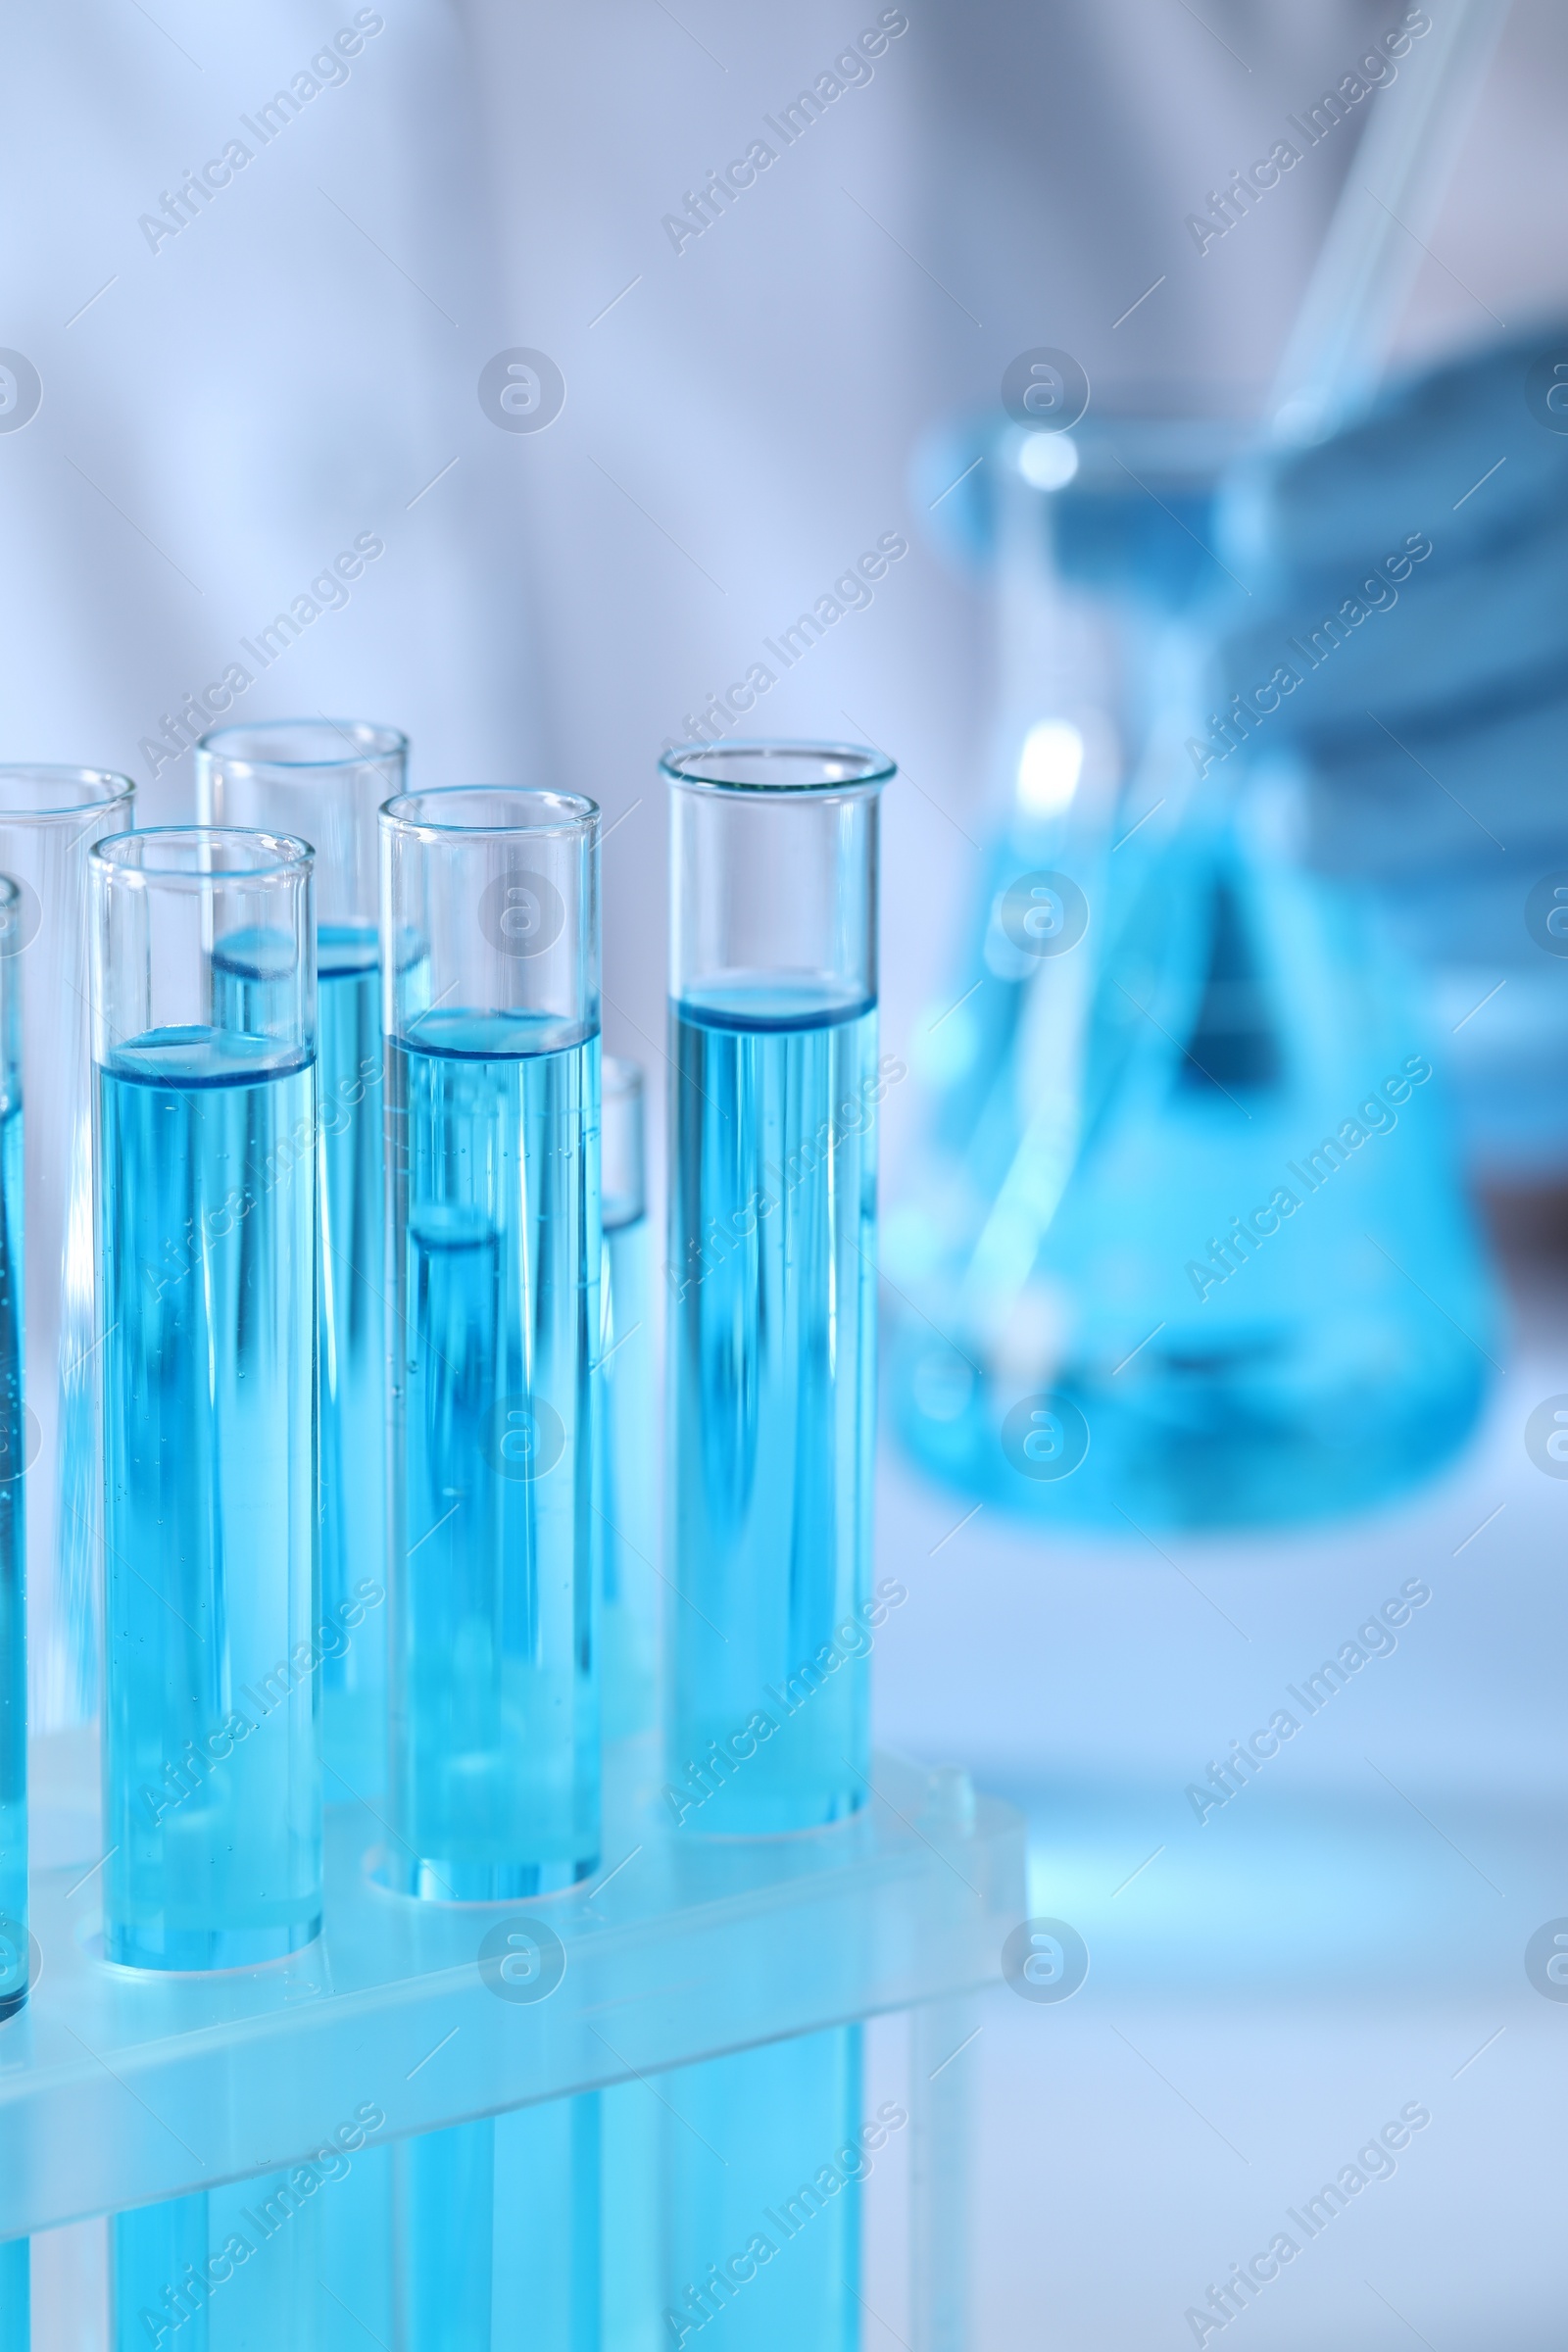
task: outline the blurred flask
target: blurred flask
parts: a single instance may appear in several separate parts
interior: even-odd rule
[[[966,1493],[1052,1520],[1170,1527],[1279,1524],[1367,1505],[1435,1468],[1465,1437],[1485,1390],[1495,1310],[1452,1165],[1434,1031],[1365,904],[1306,873],[1296,855],[1294,779],[1241,758],[1195,760],[1191,740],[1223,746],[1225,713],[1198,715],[1204,640],[1195,612],[1216,585],[1207,504],[1226,448],[1223,427],[1110,420],[1063,437],[1007,436],[992,453],[1004,690],[1001,781],[1007,783],[964,963],[917,1041],[934,1099],[927,1153],[886,1227],[890,1277],[913,1300],[889,1367],[896,1422],[917,1459]],[[1041,745],[1064,746],[1058,806],[1041,819]]]
[[[657,1549],[660,1525],[658,1429],[649,1222],[647,1211],[643,1070],[628,1060],[607,1055],[602,1064],[602,1336],[600,1355],[599,1536],[603,1562],[601,1648],[604,1738],[612,1741],[650,1733],[655,1727],[658,1649]]]

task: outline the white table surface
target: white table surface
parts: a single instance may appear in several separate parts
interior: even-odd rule
[[[1563,1729],[1568,1483],[1541,1474],[1523,1448],[1529,1410],[1568,1385],[1568,1282],[1560,1265],[1516,1269],[1514,1325],[1483,1427],[1444,1479],[1380,1516],[1264,1540],[1207,1542],[1044,1539],[986,1510],[944,1543],[968,1506],[887,1458],[880,1490],[879,1561],[910,1584],[910,1597],[879,1638],[878,1739],[890,1747],[962,1763],[1031,1815],[1031,1911],[1074,1924],[1091,1948],[1089,1980],[1062,2005],[1028,2003],[1000,1988],[975,2007],[982,2030],[964,2056],[976,2102],[970,2340],[975,2352],[1056,2346],[1150,2352],[1198,2340],[1184,2313],[1283,2230],[1303,2249],[1231,2325],[1258,2352],[1302,2346],[1544,2347],[1563,2340],[1568,2006],[1538,1994],[1523,1968],[1529,1935],[1568,1909],[1568,1757]],[[1229,1804],[1200,1823],[1184,1792],[1410,1577],[1432,1588],[1390,1656],[1372,1659]],[[1430,2108],[1432,2124],[1312,2241],[1287,2219],[1409,2101]],[[894,2340],[868,2322],[868,2352]]]

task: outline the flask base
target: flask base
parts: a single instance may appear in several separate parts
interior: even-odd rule
[[[1119,1396],[1105,1383],[1063,1375],[1026,1395],[1023,1382],[1005,1390],[960,1365],[960,1383],[946,1345],[907,1339],[891,1352],[892,1412],[903,1446],[926,1473],[965,1496],[1040,1524],[1102,1528],[1111,1533],[1268,1528],[1311,1523],[1372,1509],[1437,1475],[1471,1436],[1489,1389],[1486,1361],[1466,1341],[1447,1354],[1435,1348],[1419,1381],[1388,1384],[1371,1378],[1292,1397],[1273,1393],[1255,1363],[1194,1365]]]

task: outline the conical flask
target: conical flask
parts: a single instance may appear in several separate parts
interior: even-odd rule
[[[1372,1503],[1436,1468],[1473,1425],[1495,1351],[1493,1291],[1450,1158],[1438,1046],[1370,909],[1351,892],[1308,874],[1293,855],[1289,771],[1196,780],[1183,749],[1201,649],[1176,629],[1152,642],[1144,626],[1140,710],[1121,700],[1105,728],[1133,757],[1111,822],[1058,819],[1054,867],[1019,865],[1026,846],[1012,811],[983,872],[977,954],[953,992],[961,1038],[942,1069],[944,1013],[935,1019],[937,1099],[927,1150],[888,1229],[894,1282],[909,1302],[889,1357],[896,1426],[920,1462],[963,1493],[1040,1518],[1156,1529],[1288,1523]],[[1004,1015],[991,1002],[1012,955],[1014,977]]]

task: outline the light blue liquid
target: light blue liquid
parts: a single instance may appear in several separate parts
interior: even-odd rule
[[[321,2283],[325,2246],[363,2160],[350,2161],[331,2150],[330,2171],[319,2155],[309,2164],[120,2213],[111,2223],[113,2352],[323,2352],[368,2340],[362,2322]],[[361,2243],[359,2261],[361,2298],[373,2297],[377,2282],[362,2276],[375,2249]]]
[[[599,1462],[598,1535],[603,1556],[602,1654],[604,1735],[607,1740],[631,1738],[654,1730],[657,1715],[660,1432],[658,1424],[650,1273],[651,1232],[646,1215],[605,1229],[602,1280],[601,1432]]]
[[[198,1027],[148,1032],[99,1070],[99,1223],[107,1633],[105,1775],[106,1947],[110,1959],[143,1967],[192,1969],[249,1964],[297,1949],[318,1932],[321,1900],[320,1795],[317,1740],[316,1289],[316,1070],[266,1040]]]
[[[0,2343],[10,2352],[28,2352],[30,2341],[30,2240],[23,2238],[0,2243]]]
[[[550,1029],[521,1017],[460,1013],[425,1015],[416,1045],[389,1043],[387,1072],[392,1206],[392,1771],[395,1882],[411,1892],[463,1900],[511,1899],[571,1883],[593,1869],[599,1854],[599,1718],[593,1563],[592,1379],[600,1322],[599,1039],[547,1051]]]
[[[392,2150],[394,2192],[393,2218],[394,2302],[397,2315],[396,2341],[409,2347],[439,2346],[441,2352],[491,2352],[496,2181],[496,2123],[487,2118],[400,2141]]]
[[[385,1600],[385,1353],[380,979],[374,927],[328,925],[318,935],[318,1053],[319,1138],[318,1359],[321,1626],[326,1630],[321,1678],[322,1758],[356,1795],[371,1797],[385,1786],[386,1633]],[[283,933],[251,929],[227,935],[213,957],[216,1014],[223,1028],[255,1032],[286,1028],[295,985],[293,940]]]
[[[392,2149],[394,2323],[382,2341],[416,2352],[641,2352],[643,2346],[600,2332],[600,2094],[549,2101],[396,2142]]]
[[[286,2345],[289,2352],[319,2352],[368,2344],[362,2326],[320,2287],[326,2234],[334,2201],[346,2194],[361,2158],[351,2160],[347,2174],[328,2172],[317,2153],[306,2172],[302,2167],[230,2184],[207,2193],[211,2254],[208,2259],[210,2352],[270,2352]],[[185,2328],[166,2338],[163,2352],[185,2352]],[[243,2247],[251,2249],[243,2263],[236,2258]]]
[[[320,2321],[317,2338],[321,2352],[365,2352],[366,2346],[394,2346],[393,2184],[395,2146],[371,2143],[354,2155],[349,2176],[333,2182],[330,2196],[322,2194],[318,2308]]]
[[[664,2218],[660,2324],[659,2344],[691,2343],[711,2328],[711,2342],[761,2352],[852,2352],[860,2342],[860,2181],[873,2166],[862,2139],[860,2033],[851,2026],[750,2050],[671,2073],[664,2080],[668,2105],[661,2120]]]
[[[26,1692],[24,1601],[25,1560],[24,1374],[22,1110],[14,1085],[0,1113],[0,2022],[22,2005],[27,1990]]]
[[[385,1786],[386,1635],[384,1204],[380,980],[372,933],[352,964],[353,937],[329,929],[321,934],[318,1042],[322,1138],[319,1322],[321,1585],[323,1625],[343,1628],[343,1645],[322,1664],[322,1741],[324,1761],[358,1794],[370,1796]]]
[[[671,1023],[675,1086],[670,1224],[672,1411],[672,1694],[666,1765],[673,1811],[698,1830],[760,1832],[808,1827],[850,1813],[863,1798],[868,1728],[864,1632],[853,1618],[868,1592],[875,1369],[875,1006],[760,987],[722,1005],[675,1004]]]
[[[600,2091],[602,2145],[600,2185],[602,2308],[606,2352],[654,2352],[672,2340],[662,2317],[665,2267],[663,2109],[646,2082],[631,2080]]]
[[[604,2327],[601,2291],[602,2263],[609,2250],[601,2239],[602,2094],[590,2093],[524,2107],[496,2118],[492,2352],[635,2352]]]
[[[111,2222],[113,2328],[114,2352],[138,2352],[160,2340],[157,2330],[166,2329],[183,2352],[210,2352],[211,2333],[203,2275],[211,2253],[208,2194],[199,2192],[116,2215]],[[199,2281],[193,2291],[188,2282],[193,2276]]]

